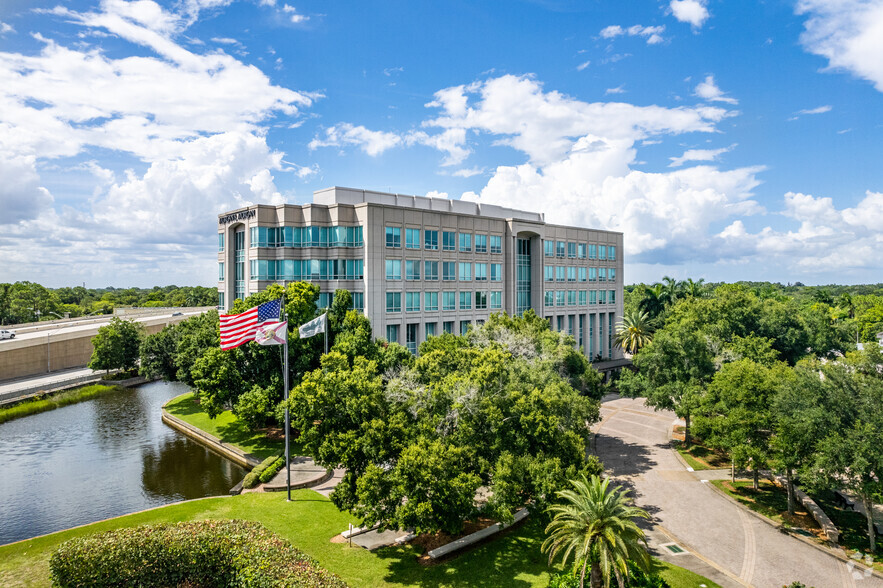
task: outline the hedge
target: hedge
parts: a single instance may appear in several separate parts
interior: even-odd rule
[[[74,539],[63,543],[50,558],[50,573],[54,585],[62,588],[92,586],[100,587],[119,586],[161,587],[187,585],[207,587],[214,586],[251,588],[278,587],[321,588],[346,588],[346,584],[337,576],[318,566],[317,562],[257,522],[234,520],[208,520],[173,524],[148,525],[120,529]]]
[[[259,476],[261,483],[266,483],[270,481],[283,467],[285,462],[284,457],[279,457],[262,472]]]
[[[284,457],[270,456],[258,465],[254,467],[250,473],[246,475],[243,481],[244,488],[254,488],[260,482],[265,483],[270,480],[284,463]],[[263,475],[266,471],[271,470],[275,465],[275,470],[265,479]]]

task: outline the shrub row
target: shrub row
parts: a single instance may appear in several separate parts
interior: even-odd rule
[[[14,419],[55,409],[64,406],[88,400],[107,393],[126,390],[120,386],[112,385],[93,384],[74,389],[51,394],[42,394],[7,408],[0,409],[0,424]]]
[[[254,467],[252,471],[246,475],[243,481],[243,487],[248,488],[253,488],[259,483],[265,483],[271,479],[278,471],[284,463],[284,457],[271,456],[266,459],[260,464]],[[263,473],[272,470],[272,474],[269,474],[265,480]]]
[[[269,587],[327,588],[345,588],[346,584],[337,576],[318,566],[317,562],[257,522],[234,520],[209,520],[174,524],[150,525],[115,530],[74,539],[63,543],[50,558],[50,573],[54,585],[62,588],[120,586],[161,587],[186,585],[260,588]]]
[[[660,576],[654,572],[644,572],[631,561],[628,561],[628,567],[631,578],[628,583],[629,588],[670,588],[670,585]],[[574,570],[570,572],[563,572],[552,576],[549,581],[548,588],[580,588],[580,575],[578,571]],[[590,585],[590,577],[591,569],[586,570],[585,586]],[[613,576],[610,583],[611,588],[619,588],[619,584]]]
[[[285,463],[284,457],[279,457],[262,472],[259,476],[261,483],[266,483],[270,481],[283,467]]]

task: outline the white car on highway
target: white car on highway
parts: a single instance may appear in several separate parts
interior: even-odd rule
[[[11,330],[0,330],[0,340],[5,339],[11,339],[15,338],[15,332]]]

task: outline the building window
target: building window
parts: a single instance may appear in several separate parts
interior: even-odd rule
[[[420,302],[421,292],[406,292],[406,312],[419,312],[421,307]]]
[[[438,311],[438,292],[424,292],[424,310],[427,312],[433,312]]]
[[[549,282],[554,282],[555,278],[555,267],[547,265],[544,268],[544,281]]]
[[[352,292],[352,309],[360,312],[364,311],[364,292]]]
[[[472,234],[468,233],[459,233],[459,252],[472,252]]]
[[[502,308],[502,291],[491,291],[490,294],[490,308],[497,310]]]
[[[581,268],[578,268],[578,273],[579,275],[578,280],[581,282],[586,282],[587,280],[587,268],[583,267],[579,267]]]
[[[597,304],[597,290],[590,290],[589,293],[589,305],[593,305]]]
[[[588,247],[588,258],[591,259],[596,259],[597,257],[597,246],[594,244],[589,244]]]
[[[584,348],[584,330],[585,314],[579,314],[579,323],[578,327],[579,331],[578,340],[578,345],[580,348]]]
[[[608,359],[612,359],[613,348],[614,330],[614,314],[609,312],[608,317]]]
[[[556,302],[556,306],[565,306],[566,296],[566,291],[557,291],[555,292]]]
[[[516,315],[520,316],[527,310],[531,308],[531,260],[530,239],[517,239],[516,244],[516,296],[515,305]]]
[[[219,239],[219,251],[224,251],[225,234],[221,233],[218,235]]]
[[[456,306],[457,302],[456,297],[456,292],[450,291],[446,291],[442,293],[442,311],[451,311],[456,310]]]
[[[218,309],[221,310],[225,310],[225,293],[219,291],[218,294]]]
[[[567,334],[573,336],[574,334],[574,315],[568,315],[568,319],[567,323],[568,327]]]
[[[569,290],[567,293],[567,306],[576,306],[577,300],[577,292],[574,290]]]
[[[567,245],[567,257],[570,258],[576,258],[576,243],[572,242],[568,242]]]
[[[244,229],[235,230],[234,237],[234,299],[244,299],[246,295],[245,288],[245,259],[246,255],[245,246],[245,233]]]
[[[492,235],[489,237],[490,241],[490,252],[493,254],[502,254],[502,237],[497,235]]]
[[[487,253],[487,235],[477,234],[475,236],[475,253]]]
[[[387,226],[385,229],[386,239],[386,247],[397,248],[401,247],[401,227],[391,227]]]
[[[502,264],[494,264],[493,262],[490,266],[490,279],[493,283],[493,281],[502,281]]]
[[[471,273],[472,269],[472,264],[468,262],[459,262],[459,281],[471,281],[472,279]]]
[[[443,251],[456,251],[456,232],[443,231]]]
[[[386,292],[386,312],[401,312],[401,292]]]
[[[616,272],[615,268],[608,268],[608,281],[613,282],[615,281]]]
[[[443,329],[444,333],[453,334],[454,332],[454,321],[444,321],[443,324]]]
[[[607,304],[606,296],[607,292],[606,290],[600,290],[599,293],[599,304]]]
[[[471,293],[467,291],[463,291],[459,293],[460,302],[459,307],[460,310],[471,310],[472,306]]]
[[[406,249],[420,249],[420,229],[412,229],[408,228],[406,231]]]
[[[590,282],[596,282],[597,280],[597,269],[595,268],[588,268],[588,272],[589,276],[588,278]]]
[[[319,308],[325,309],[329,308],[333,299],[333,293],[327,292],[320,292],[317,304],[318,309]]]
[[[585,290],[580,290],[578,295],[579,299],[579,306],[583,306],[587,305],[587,291]]]
[[[424,248],[427,250],[438,250],[438,230],[424,230]]]
[[[556,266],[556,282],[564,282],[566,278],[566,266]]]
[[[406,324],[406,347],[411,353],[416,355],[417,351],[417,335],[419,324]]]
[[[408,260],[405,262],[406,272],[406,280],[413,281],[420,280],[420,268],[421,262],[418,260]]]
[[[487,272],[488,264],[484,263],[475,263],[475,281],[487,281]]]
[[[555,298],[554,291],[546,291],[544,294],[544,307],[554,307]]]
[[[607,259],[613,261],[617,260],[616,259],[616,247],[614,246],[609,246],[608,249]]]
[[[471,322],[467,320],[463,320],[465,321],[460,321],[460,335],[465,335],[468,333]]]
[[[583,259],[585,259],[587,254],[587,248],[585,243],[579,243],[577,247],[578,253],[578,258]]]
[[[401,280],[401,260],[396,260],[388,259],[385,260],[386,268],[386,280]]]
[[[605,282],[607,278],[607,268],[599,268],[598,271],[598,280],[601,282]]]
[[[610,304],[615,304],[616,302],[616,291],[614,290],[609,290],[609,299],[608,299]]]
[[[556,257],[563,258],[565,257],[566,247],[566,243],[562,241],[556,241]]]
[[[578,269],[574,266],[568,266],[567,271],[567,281],[570,282],[575,282],[576,280],[576,269]]]
[[[487,296],[487,292],[475,292],[475,310],[486,310],[488,305]]]
[[[221,261],[219,264],[219,281],[224,281],[225,279],[225,273],[224,268],[225,264]]]
[[[564,316],[558,316],[557,319],[557,331],[559,332],[563,332],[564,328]]]
[[[426,338],[436,335],[436,329],[437,323],[432,322],[430,323],[425,323],[425,334]]]
[[[393,343],[393,342],[397,343],[398,341],[399,329],[399,325],[387,325],[386,330],[386,337],[388,342]]]
[[[544,255],[547,257],[554,257],[555,251],[555,246],[554,241],[550,241],[546,240],[548,241],[544,241]]]
[[[438,261],[424,261],[424,280],[431,281],[436,281],[439,279],[438,268]]]
[[[601,261],[607,259],[607,247],[604,245],[599,245],[598,257]]]
[[[443,268],[443,281],[456,281],[456,262],[446,262],[442,262]]]

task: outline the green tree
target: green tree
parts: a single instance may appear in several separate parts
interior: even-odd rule
[[[179,328],[175,325],[170,325],[154,334],[145,336],[141,343],[139,351],[140,360],[139,371],[140,375],[149,378],[161,378],[165,381],[172,381],[176,380],[178,369],[176,361]]]
[[[652,337],[653,329],[649,322],[649,315],[645,312],[633,312],[624,314],[617,326],[614,343],[625,351],[631,354],[635,354],[642,348],[649,343]]]
[[[562,502],[551,506],[548,510],[554,515],[546,530],[547,537],[542,546],[543,552],[548,552],[550,564],[561,553],[565,565],[572,554],[580,576],[580,587],[584,585],[586,573],[590,569],[590,584],[593,588],[608,587],[614,577],[619,586],[625,586],[630,576],[629,561],[635,562],[645,571],[649,569],[650,558],[647,552],[645,534],[636,523],[635,519],[649,519],[650,515],[645,511],[633,505],[624,488],[609,489],[610,479],[601,480],[595,475],[589,480],[584,478],[570,482],[574,490],[563,490],[556,493]]]
[[[192,370],[196,394],[201,406],[210,418],[214,418],[223,411],[232,408],[233,404],[246,389],[246,383],[240,374],[233,356],[219,347],[209,349],[195,361]]]
[[[97,334],[92,339],[93,352],[88,367],[94,370],[102,370],[120,369],[129,370],[134,369],[139,357],[139,349],[143,333],[143,327],[135,321],[124,320],[114,317],[109,324],[99,328]]]

